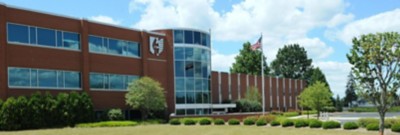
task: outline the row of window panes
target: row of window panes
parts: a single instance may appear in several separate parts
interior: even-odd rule
[[[196,44],[205,46],[210,47],[210,35],[208,34],[196,31],[186,30],[174,30],[174,43],[179,43],[192,44]]]
[[[208,62],[209,61],[211,56],[211,52],[208,50],[199,48],[183,47],[175,47],[174,50],[174,59],[177,60],[183,60],[200,61],[204,61]]]
[[[184,61],[175,61],[175,77],[195,77],[199,78],[200,77],[205,78],[209,78],[211,73],[210,64],[206,62],[202,62]]]
[[[127,88],[129,84],[130,83],[140,78],[138,77],[140,76],[130,75],[123,75],[115,74],[97,73],[90,73],[90,86],[92,89],[107,90],[118,90],[123,91],[127,90]]]
[[[74,50],[80,50],[80,36],[78,33],[56,30],[45,28],[30,26],[11,23],[7,23],[7,41],[10,43],[18,43],[34,45],[50,47],[61,48],[69,49]]]
[[[176,111],[176,115],[198,115],[209,114],[211,113],[211,109],[177,109]]]
[[[210,81],[209,79],[195,78],[197,79],[189,78],[176,78],[175,81],[175,90],[178,91],[210,91]]]
[[[140,57],[140,47],[138,43],[129,41],[115,39],[103,37],[96,36],[90,35],[89,38],[89,50],[90,52],[103,53],[108,54],[125,56],[134,57]]]
[[[81,87],[81,77],[80,72],[71,71],[53,70],[42,69],[26,68],[9,67],[8,70],[8,78],[9,76],[8,82],[10,87],[15,87],[38,88],[53,88],[70,89],[68,88],[75,89],[80,89]]]
[[[210,103],[210,93],[208,92],[176,92],[176,104],[197,104]]]

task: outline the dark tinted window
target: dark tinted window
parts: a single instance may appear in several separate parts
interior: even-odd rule
[[[39,28],[37,28],[38,44],[42,45],[47,46],[55,47],[56,45],[56,34],[54,30]]]
[[[30,85],[30,78],[28,77],[30,73],[30,71],[29,69],[21,68],[9,68],[9,74],[8,72],[9,80],[9,85],[12,86],[24,86],[29,87]]]
[[[7,30],[8,42],[12,42],[25,43],[29,43],[28,31],[28,27],[26,26],[14,24],[7,24]]]
[[[184,43],[184,32],[181,30],[175,30],[174,33],[174,43]]]
[[[39,86],[42,87],[57,87],[57,81],[56,76],[57,78],[56,71],[52,70],[39,70]]]
[[[189,44],[193,44],[193,31],[185,31],[185,43]]]
[[[89,50],[92,52],[105,52],[106,48],[103,48],[103,39],[99,37],[93,36],[89,36]]]
[[[80,39],[79,34],[67,32],[64,32],[63,35],[63,44],[65,48],[69,48],[77,50],[81,49],[80,48]]]

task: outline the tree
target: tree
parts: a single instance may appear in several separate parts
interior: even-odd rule
[[[325,74],[321,71],[319,67],[315,68],[313,68],[309,71],[311,71],[311,75],[310,79],[308,83],[308,85],[311,85],[318,81],[325,83],[327,85],[328,89],[330,89],[329,86],[329,84],[327,80],[326,79]]]
[[[230,67],[230,72],[233,73],[240,73],[256,75],[261,75],[261,58],[262,52],[259,50],[254,50],[256,51],[251,50],[251,44],[248,42],[247,42],[243,44],[243,49],[241,49],[239,55],[235,57],[235,63],[233,63],[231,69]],[[269,74],[270,69],[269,68],[266,62],[266,58],[267,57],[263,56],[264,74]]]
[[[317,81],[317,82],[313,84],[308,86],[299,96],[299,102],[302,107],[307,107],[312,109],[317,110],[317,117],[319,120],[320,112],[324,107],[329,106],[331,105],[331,101],[332,93],[330,92],[329,91],[325,83],[323,83],[319,81]]]
[[[349,107],[353,106],[352,105],[352,102],[357,100],[358,98],[355,92],[355,85],[354,87],[355,83],[354,76],[353,77],[352,72],[350,72],[348,76],[348,82],[347,80],[345,95],[346,93],[344,100],[344,105],[346,106],[350,105]]]
[[[337,95],[335,102],[335,108],[337,112],[342,112],[343,108],[343,104],[341,103],[343,103],[339,95]]]
[[[350,51],[347,56],[349,63],[353,65],[352,69],[356,82],[356,87],[360,89],[358,91],[360,95],[368,99],[374,104],[378,111],[380,118],[379,131],[381,135],[385,134],[384,133],[384,120],[386,112],[392,107],[396,99],[396,93],[400,86],[400,57],[400,52],[397,47],[399,42],[400,36],[397,32],[387,32],[385,33],[381,33],[362,35],[358,38],[354,38],[352,47]]]
[[[249,87],[247,91],[246,90],[245,99],[252,101],[258,102],[260,103],[262,102],[262,98],[258,91],[257,87]]]
[[[166,107],[166,101],[164,93],[164,89],[162,88],[160,83],[154,80],[149,77],[143,77],[129,84],[128,88],[128,92],[125,96],[126,100],[126,103],[134,109],[136,109],[140,110],[141,114],[143,120],[147,119],[148,115],[155,111],[161,111],[165,109]]]
[[[307,53],[305,49],[297,44],[293,44],[289,45],[285,45],[283,48],[279,49],[275,60],[271,63],[271,67],[275,75],[282,77],[288,78],[299,79],[304,79],[309,80],[311,74],[309,74],[309,73],[312,68],[312,60],[307,57]]]

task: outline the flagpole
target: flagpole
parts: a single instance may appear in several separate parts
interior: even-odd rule
[[[262,114],[265,115],[265,97],[264,82],[265,82],[264,79],[264,59],[263,54],[264,56],[263,50],[263,46],[262,39],[261,41],[261,53],[262,51],[261,60],[261,66],[262,82]],[[262,32],[261,34],[261,39],[263,38]]]

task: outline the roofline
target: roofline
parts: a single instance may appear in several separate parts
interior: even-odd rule
[[[190,30],[194,31],[201,32],[208,34],[212,33],[211,32],[211,29],[208,30],[210,31],[207,31],[195,28],[181,27],[171,27],[173,28],[158,29],[150,30],[152,31],[167,30]]]

